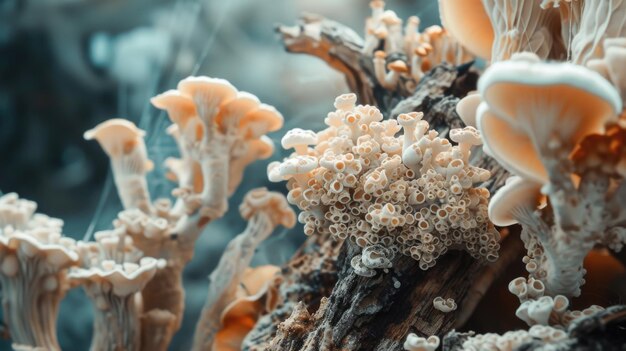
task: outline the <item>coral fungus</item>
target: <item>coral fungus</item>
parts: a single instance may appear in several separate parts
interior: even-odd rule
[[[476,258],[492,261],[497,258],[499,234],[488,221],[487,212],[488,190],[476,186],[490,177],[489,171],[469,165],[470,148],[481,143],[479,132],[471,127],[451,130],[450,136],[457,146],[430,129],[420,113],[401,114],[397,120],[384,120],[376,107],[357,105],[354,93],[338,96],[335,102],[336,111],[330,112],[325,120],[328,128],[317,133],[317,140],[311,139],[308,144],[315,144],[313,148],[303,149],[280,162],[272,162],[267,169],[271,181],[288,180],[288,200],[302,210],[298,218],[304,224],[306,235],[330,233],[339,240],[347,239],[362,248],[363,252],[352,259],[352,265],[358,275],[371,276],[379,269],[391,269],[394,256],[401,254],[413,257],[424,270],[433,266],[438,258],[450,249],[464,249]],[[403,136],[395,136],[402,129]]]

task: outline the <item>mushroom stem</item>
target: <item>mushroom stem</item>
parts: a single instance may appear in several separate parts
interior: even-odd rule
[[[23,265],[26,270],[18,273],[13,278],[0,273],[0,281],[2,288],[2,305],[4,320],[8,325],[14,345],[27,346],[34,349],[60,350],[56,334],[56,322],[59,304],[62,298],[63,293],[60,288],[50,291],[43,285],[48,279],[54,279],[58,282],[64,276],[52,274],[49,278],[45,277],[46,268],[32,261],[33,266]]]
[[[230,144],[226,138],[217,137],[219,133],[215,133],[216,138],[209,140],[209,143],[203,149],[207,151],[201,157],[200,163],[202,171],[204,183],[204,188],[201,196],[202,204],[206,207],[209,217],[213,219],[222,217],[227,210],[228,186],[229,177],[228,173],[230,158]]]
[[[236,297],[237,287],[245,270],[249,266],[256,247],[272,233],[276,226],[265,212],[256,212],[248,222],[246,229],[229,243],[217,266],[209,277],[210,281],[208,295],[195,331],[192,351],[211,350],[216,333],[221,329],[221,315],[224,310]]]
[[[107,306],[95,306],[94,311],[94,319],[92,344],[90,350],[93,351],[114,351],[122,349],[129,351],[136,351],[140,350],[140,325],[138,311],[135,301],[135,295],[131,294],[126,296],[117,296],[110,291],[107,293],[100,291],[100,296],[92,297],[96,302],[99,298]]]
[[[298,155],[307,155],[308,148],[309,147],[305,144],[294,145],[294,149]]]

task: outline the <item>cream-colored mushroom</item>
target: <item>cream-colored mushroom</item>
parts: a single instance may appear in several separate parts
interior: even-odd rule
[[[84,136],[86,140],[96,139],[110,159],[115,182],[120,198],[125,208],[138,208],[146,212],[151,212],[151,203],[145,176],[148,171],[152,170],[154,164],[148,159],[145,143],[143,139],[145,132],[137,128],[132,122],[122,119],[110,119],[85,132]]]
[[[431,336],[427,338],[420,337],[413,333],[410,333],[405,341],[403,346],[404,350],[411,351],[436,351],[440,344],[440,339],[436,336]]]
[[[293,177],[297,181],[300,186],[304,186],[307,182],[308,177],[308,173],[310,172],[318,166],[318,162],[316,158],[311,156],[298,156],[294,158],[287,159],[280,164],[279,168],[279,172],[280,176],[287,178],[288,177]]]
[[[497,191],[490,201],[488,210],[490,219],[495,225],[502,226],[509,226],[524,220],[543,203],[545,203],[545,198],[541,193],[541,184],[530,181],[517,176],[513,176],[508,178],[505,185]]]
[[[241,120],[240,125],[244,138],[249,139],[255,139],[267,133],[279,130],[283,125],[284,119],[281,113],[272,106],[262,103],[254,110],[245,115]]]
[[[240,207],[241,216],[249,222],[247,228],[229,243],[217,266],[209,277],[211,282],[205,303],[199,321],[196,326],[192,350],[202,350],[211,349],[217,333],[221,328],[222,319],[220,318],[230,305],[238,299],[237,292],[251,261],[256,247],[271,234],[279,224],[289,228],[295,226],[296,216],[281,193],[270,192],[264,188],[258,188],[247,193]]]
[[[63,221],[36,212],[36,203],[20,198],[14,192],[0,196],[0,284],[2,291],[2,308],[3,318],[10,332],[14,348],[60,351],[56,333],[56,327],[59,305],[69,286],[66,277],[68,268],[77,264],[79,259],[74,240],[61,235]]]
[[[224,79],[212,78],[203,76],[193,77],[194,76],[183,79],[179,83],[177,88],[181,93],[185,94],[191,98],[196,106],[196,110],[206,129],[206,132],[210,135],[215,124],[215,119],[223,104],[235,98],[237,94],[237,89]]]
[[[229,165],[229,178],[228,191],[231,196],[242,180],[245,168],[251,163],[255,161],[269,158],[274,153],[274,145],[272,140],[264,135],[259,139],[254,139],[245,143],[245,152],[231,161]]]
[[[304,130],[299,128],[295,128],[290,130],[285,134],[281,140],[281,144],[284,149],[288,149],[293,148],[298,155],[306,155],[308,154],[307,150],[309,145],[317,145],[318,139],[316,133],[310,130]]]
[[[482,0],[439,0],[439,11],[443,27],[458,41],[473,54],[484,59],[490,59],[492,54],[492,48],[495,34],[488,14],[483,5]]]
[[[193,122],[197,120],[199,122],[195,105],[192,99],[187,95],[183,94],[177,90],[169,90],[150,99],[151,103],[157,108],[166,110],[170,118],[178,127],[180,132],[190,140],[199,140],[202,135],[202,125]]]
[[[480,95],[477,91],[469,93],[457,103],[456,111],[459,116],[467,126],[477,127],[476,119],[477,111],[479,105],[482,101]]]
[[[548,176],[543,160],[552,150],[556,142],[561,145],[561,152],[567,153],[588,134],[603,132],[605,123],[615,118],[622,108],[621,99],[613,87],[598,74],[583,67],[567,63],[539,63],[537,58],[526,54],[507,61],[494,64],[484,73],[479,82],[479,91],[486,107],[479,107],[478,124],[483,140],[495,158],[512,169],[515,173],[543,183],[547,182]]]
[[[452,141],[458,143],[460,153],[462,157],[461,159],[465,164],[469,164],[470,149],[474,146],[482,145],[482,140],[479,132],[474,127],[468,126],[464,128],[457,128],[450,130],[450,137]]]

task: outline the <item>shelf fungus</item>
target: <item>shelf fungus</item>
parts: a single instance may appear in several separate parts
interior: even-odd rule
[[[249,266],[256,248],[280,225],[287,228],[292,228],[296,222],[295,214],[282,194],[269,191],[265,188],[258,188],[247,193],[240,207],[240,212],[243,218],[249,222],[247,228],[229,243],[217,266],[209,277],[210,283],[206,301],[197,324],[192,350],[213,350],[218,351],[239,350],[245,336],[262,313],[271,311],[275,302],[271,295],[270,282],[280,269],[272,266],[253,268]],[[289,134],[290,141],[296,132]]]
[[[118,229],[109,231],[102,231],[95,234],[95,242],[80,242],[77,247],[81,257],[81,265],[71,270],[68,277],[72,285],[81,285],[94,305],[94,319],[93,334],[91,350],[113,351],[122,349],[130,351],[137,351],[141,349],[141,321],[143,312],[140,293],[154,276],[157,271],[165,267],[165,260],[146,257],[133,246],[132,239],[125,234],[123,230]]]
[[[37,206],[34,202],[20,198],[14,193],[9,193],[0,197],[0,283],[2,290],[2,304],[4,321],[9,329],[13,343],[13,348],[23,350],[60,350],[56,333],[56,321],[60,302],[69,287],[67,279],[67,270],[78,263],[79,257],[74,240],[61,235],[63,221],[39,213],[35,213]]]
[[[308,149],[306,157],[295,153],[281,162],[272,162],[267,169],[271,181],[288,180],[288,201],[301,209],[298,219],[303,225],[306,235],[329,233],[338,240],[346,240],[362,248],[361,254],[353,257],[351,263],[356,273],[363,276],[374,276],[377,270],[391,269],[396,255],[411,256],[425,270],[435,265],[437,258],[451,249],[464,249],[477,259],[492,261],[497,258],[499,234],[488,221],[487,210],[489,191],[474,185],[489,179],[490,173],[486,170],[469,165],[467,161],[473,147],[481,144],[480,134],[472,127],[451,130],[451,136],[456,145],[441,137],[422,118],[422,113],[401,114],[398,119],[383,121],[383,117],[376,107],[357,105],[354,93],[338,96],[335,105],[337,110],[329,113],[325,121],[329,128],[317,133],[317,139],[313,148]],[[404,135],[396,136],[403,129]]]
[[[144,311],[141,330],[141,350],[166,350],[175,331],[180,328],[184,305],[184,293],[182,285],[182,270],[193,255],[194,244],[208,222],[221,218],[227,210],[228,197],[233,194],[241,182],[246,166],[256,160],[268,158],[274,150],[273,142],[264,134],[280,129],[284,117],[273,107],[263,103],[252,94],[239,91],[226,80],[206,77],[188,77],[179,82],[177,88],[153,97],[151,101],[154,106],[166,111],[172,123],[167,130],[177,143],[181,156],[168,158],[164,164],[168,169],[167,177],[179,184],[172,193],[176,199],[173,205],[167,197],[152,201],[146,183],[146,174],[152,167],[143,138],[145,133],[129,121],[118,119],[106,121],[85,134],[86,139],[96,139],[110,158],[116,186],[124,207],[114,222],[115,229],[124,233],[145,256],[165,260],[165,267],[156,271],[155,276],[141,292]]]
[[[530,53],[516,56],[510,61],[495,64],[486,71],[479,82],[479,90],[484,102],[479,106],[478,127],[494,158],[519,177],[510,180],[494,197],[489,206],[490,219],[497,225],[522,224],[522,236],[527,252],[525,263],[531,277],[545,284],[546,295],[578,296],[584,280],[583,260],[596,244],[620,249],[625,236],[618,234],[623,226],[624,211],[621,205],[626,186],[623,181],[624,132],[616,121],[622,110],[621,98],[612,85],[598,74],[584,67],[566,63],[544,63]]]

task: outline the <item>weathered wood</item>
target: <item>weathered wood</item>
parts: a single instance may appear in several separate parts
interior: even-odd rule
[[[621,305],[610,307],[593,315],[581,319],[572,323],[568,329],[568,338],[557,343],[549,344],[537,339],[516,348],[517,351],[611,351],[626,350],[626,306]],[[444,339],[442,345],[442,351],[459,351],[463,350],[463,343],[469,338],[475,335],[473,332],[461,332],[451,331]]]

